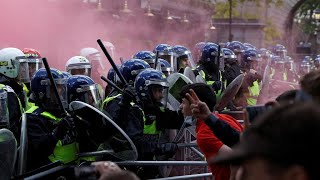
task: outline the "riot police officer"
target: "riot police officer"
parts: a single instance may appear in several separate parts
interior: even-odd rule
[[[173,73],[173,69],[170,64],[166,61],[162,59],[158,59],[159,63],[158,64],[157,70],[162,71],[160,72],[165,73],[163,74],[167,77],[171,74]]]
[[[256,105],[258,97],[260,93],[260,88],[259,84],[262,80],[262,76],[254,69],[259,69],[259,64],[261,61],[261,56],[256,49],[249,49],[244,52],[243,56],[242,61],[243,68],[245,72],[245,78],[242,86],[240,91],[237,93],[243,93],[246,99],[246,103],[245,106],[250,105]]]
[[[223,79],[226,80],[226,85],[228,85],[241,73],[239,64],[238,63],[237,58],[234,52],[231,50],[227,48],[222,48],[223,55],[225,68],[222,74]]]
[[[23,78],[28,79],[29,77],[28,67],[28,63],[25,61],[22,63],[20,63],[20,60],[24,59],[25,60],[25,54],[20,50],[16,48],[5,48],[0,50],[0,60],[2,64],[1,63],[0,70],[0,83],[6,85],[10,86],[12,88],[19,98],[21,107],[24,108],[26,107],[26,93],[23,89],[23,85],[19,82],[19,78]]]
[[[140,51],[136,53],[133,57],[135,59],[140,59],[145,61],[149,64],[151,68],[155,68],[155,58],[156,58],[154,53],[150,51]]]
[[[219,97],[224,87],[224,83],[222,82],[222,78],[221,74],[220,67],[222,56],[221,49],[219,52],[219,48],[217,44],[213,43],[208,43],[203,47],[201,55],[201,60],[199,61],[200,65],[199,65],[193,70],[195,75],[196,76],[200,75],[206,82],[209,85],[213,87],[213,88],[216,92],[217,97]]]
[[[22,114],[22,109],[21,109],[19,104],[19,100],[13,89],[9,86],[2,84],[0,84],[0,114],[1,118],[0,123],[0,128],[6,128],[12,131],[17,139],[21,138],[20,137],[20,124],[19,126],[21,116]]]
[[[165,60],[170,63],[171,67],[173,67],[174,71],[174,72],[178,72],[178,66],[176,57],[177,57],[176,53],[174,52],[172,46],[171,46],[167,44],[159,44],[154,48],[153,52],[156,53],[158,52],[159,56],[159,58],[161,58]]]
[[[190,50],[189,50],[185,47],[180,45],[176,45],[173,47],[173,51],[175,52],[177,59],[177,69],[179,73],[183,73],[185,68],[188,66],[191,67],[195,67],[195,64],[192,57]]]
[[[31,81],[31,93],[30,98],[32,98],[35,105],[26,112],[28,121],[27,125],[28,131],[28,154],[27,169],[31,170],[48,164],[52,162],[60,161],[63,163],[68,163],[76,160],[77,148],[75,141],[75,134],[74,132],[75,128],[73,118],[69,117],[63,117],[64,112],[63,110],[67,105],[67,101],[66,80],[61,71],[51,68],[52,75],[57,86],[57,90],[60,97],[56,97],[54,93],[54,86],[51,84],[46,70],[42,68],[35,73]],[[64,107],[60,107],[58,98],[60,98]]]

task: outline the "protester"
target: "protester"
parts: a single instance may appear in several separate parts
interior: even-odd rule
[[[231,147],[239,141],[240,136],[240,132],[242,132],[243,128],[235,119],[230,116],[223,114],[211,113],[216,103],[215,95],[214,91],[210,86],[203,83],[196,83],[194,84],[186,85],[182,90],[180,94],[183,98],[181,106],[183,112],[186,117],[191,115],[196,118],[196,123],[197,143],[200,149],[205,155],[206,159],[210,159],[222,153],[226,153],[232,151]],[[230,178],[230,169],[229,165],[221,165],[211,164],[210,169],[216,180],[226,180]]]
[[[300,81],[300,86],[302,90],[308,93],[312,96],[315,101],[320,102],[320,90],[319,92],[320,86],[320,70],[318,69],[319,70],[312,71],[303,76],[301,80]]]
[[[317,104],[311,102],[306,103],[298,103],[282,105],[266,113],[258,119],[243,133],[240,143],[231,151],[219,154],[210,163],[218,164],[235,164],[240,166],[236,174],[236,179],[242,180],[247,179],[267,179],[314,180],[320,178],[320,174],[318,168],[318,164],[320,157],[318,150],[313,147],[319,147],[320,130],[320,110]]]

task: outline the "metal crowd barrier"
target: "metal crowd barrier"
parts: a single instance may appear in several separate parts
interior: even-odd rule
[[[186,175],[180,176],[168,177],[164,178],[152,179],[150,180],[179,180],[190,179],[203,178],[207,178],[212,177],[209,179],[214,179],[214,176],[213,178],[212,173],[203,173],[201,174]]]

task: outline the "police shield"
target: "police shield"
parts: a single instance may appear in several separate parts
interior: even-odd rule
[[[182,74],[178,73],[173,73],[167,77],[168,85],[169,83],[168,101],[171,106],[172,106],[173,110],[179,110],[179,105],[180,107],[181,101],[180,92],[182,88],[183,87],[188,84],[192,84],[193,83],[189,78]]]
[[[221,98],[216,105],[215,108],[216,111],[222,111],[227,105],[235,96],[238,92],[242,84],[244,79],[244,75],[242,74],[240,74],[231,82],[223,92],[221,96]]]
[[[78,101],[74,101],[70,103],[69,108],[72,114],[74,114],[81,122],[76,124],[77,128],[77,131],[87,131],[85,132],[78,132],[78,134],[85,134],[89,136],[89,140],[94,141],[93,145],[94,144],[98,144],[98,151],[104,152],[108,155],[115,157],[115,161],[118,160],[137,160],[138,154],[136,147],[132,141],[124,131],[111,119],[103,113],[94,107],[90,105],[83,102]],[[81,127],[77,126],[79,124],[85,125],[85,127],[81,129]],[[95,154],[94,152],[90,154]],[[81,142],[80,145],[81,150]],[[85,153],[81,153],[84,155]]]
[[[190,79],[194,84],[196,81],[196,77],[194,73],[190,67],[186,67],[184,70],[183,75]]]
[[[197,75],[196,78],[196,82],[199,83],[206,83],[205,79],[203,79],[201,75]]]
[[[11,179],[11,178],[13,174],[16,156],[17,150],[17,143],[15,138],[13,134],[10,130],[6,129],[0,129],[0,163],[1,161],[0,170],[0,179]]]
[[[268,64],[265,68],[261,84],[260,94],[257,100],[257,103],[260,104],[264,102],[264,101],[268,99],[269,93],[270,76],[270,67]]]

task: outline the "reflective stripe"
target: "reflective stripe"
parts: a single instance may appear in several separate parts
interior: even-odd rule
[[[199,73],[206,82],[208,86],[209,85],[212,86],[215,81],[207,81],[206,79],[206,75],[204,71],[202,70],[200,71],[199,72]],[[220,89],[216,94],[216,98],[220,99],[221,93],[222,93],[222,89]],[[220,77],[220,81],[222,82],[222,78],[221,71],[219,71],[220,76],[218,77]],[[224,85],[224,90],[226,87],[226,81],[222,84]]]
[[[32,107],[25,112],[25,113],[30,114],[32,113],[40,107],[36,106],[32,106]]]
[[[35,104],[31,102],[29,102],[29,98],[27,98],[27,102],[25,110],[28,111],[31,107],[35,106]]]
[[[256,105],[258,96],[259,96],[260,88],[259,90],[259,85],[258,81],[254,81],[253,84],[253,86],[249,87],[248,86],[249,93],[249,97],[247,99],[247,104],[253,106],[251,105]]]
[[[283,74],[283,80],[286,81],[287,81],[288,77],[287,79],[287,70],[285,68],[285,72]]]
[[[102,109],[104,109],[104,108],[107,104],[107,103],[116,98],[120,96],[121,95],[123,94],[117,94],[117,95],[109,97],[108,97],[103,101],[102,105]]]
[[[159,132],[156,127],[156,120],[155,120],[151,123],[153,124],[148,125],[144,125],[144,132],[143,130],[144,134],[151,134],[149,135],[155,134],[159,134]],[[145,123],[146,119],[144,116],[144,121]]]
[[[145,124],[147,120],[143,111],[141,112],[143,112],[144,128],[144,134],[155,135],[159,134],[161,132],[157,130],[156,123],[156,118],[151,124],[147,125]],[[164,108],[162,107],[160,107],[160,109],[163,113],[164,112]]]
[[[59,140],[56,145],[54,149],[52,154],[47,158],[49,158],[51,162],[60,161],[64,163],[68,163],[77,159],[76,154],[78,153],[78,149],[76,141],[70,144],[62,145],[62,142]],[[46,118],[54,120],[56,123],[60,121],[62,119],[56,117],[50,113],[48,112],[44,112],[40,113],[40,115],[45,117]],[[32,106],[26,113],[30,114],[36,111],[36,110],[40,108],[37,106]]]
[[[75,142],[70,144],[64,145],[61,144],[63,143],[59,140],[57,143],[53,152],[49,157],[50,161],[52,162],[61,161],[64,163],[68,163],[73,161],[77,159],[77,157],[76,155],[78,152],[77,144]]]
[[[56,123],[60,121],[61,119],[62,118],[58,118],[51,114],[52,113],[46,112],[42,112],[41,115],[45,117],[56,121]]]

